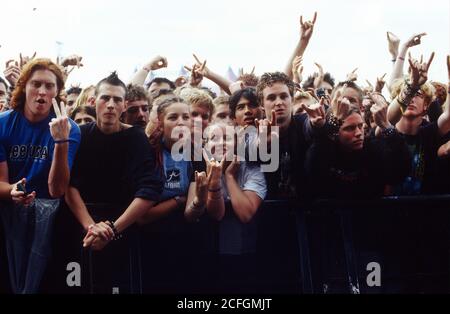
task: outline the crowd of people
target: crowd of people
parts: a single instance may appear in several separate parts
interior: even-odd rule
[[[204,62],[194,55],[194,64],[186,67],[190,75],[172,80],[159,76],[146,83],[149,73],[169,65],[165,57],[157,56],[136,72],[131,82],[124,83],[115,72],[91,86],[65,88],[65,82],[72,69],[81,66],[81,56],[74,55],[61,60],[21,56],[19,61],[8,60],[0,86],[0,211],[8,261],[11,290],[15,293],[39,293],[48,262],[63,251],[51,250],[58,218],[58,210],[68,212],[73,228],[62,226],[68,236],[60,247],[71,247],[70,258],[89,259],[92,273],[93,291],[111,293],[111,287],[126,287],[130,247],[139,239],[141,247],[153,252],[142,257],[149,279],[148,292],[194,291],[201,292],[252,292],[257,275],[257,213],[266,199],[285,199],[298,201],[306,206],[318,198],[367,199],[389,195],[445,194],[450,192],[446,179],[450,166],[450,124],[449,85],[429,80],[428,71],[432,63],[444,69],[444,60],[435,60],[434,53],[428,58],[417,60],[407,53],[410,47],[419,45],[425,33],[416,34],[402,43],[393,33],[386,33],[393,65],[388,83],[382,77],[364,87],[358,86],[356,71],[349,73],[345,82],[337,82],[317,64],[318,71],[303,80],[302,57],[312,37],[317,14],[309,21],[300,20],[300,39],[284,71],[264,73],[259,77],[254,73],[241,73],[235,83],[209,69]],[[220,86],[220,95],[201,85],[206,78]],[[446,56],[446,64],[450,82],[450,56]],[[385,85],[391,97],[387,99],[381,94]],[[403,72],[405,61],[409,71]]]

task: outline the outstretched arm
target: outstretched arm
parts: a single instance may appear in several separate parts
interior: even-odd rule
[[[428,79],[428,70],[431,63],[434,57],[434,51],[430,57],[429,61],[424,63],[420,63],[416,60],[412,59],[410,54],[408,60],[411,69],[410,74],[409,83],[404,83],[401,90],[399,94],[390,104],[388,108],[388,119],[391,124],[394,125],[401,119],[403,110],[404,110],[420,88]]]
[[[421,37],[426,35],[426,33],[422,33],[418,34],[415,34],[411,37],[402,45],[399,53],[396,59],[394,66],[393,71],[390,78],[388,86],[390,90],[392,85],[395,80],[403,77],[403,68],[405,60],[406,54],[409,48],[420,44],[421,42]]]
[[[143,86],[146,78],[150,71],[152,71],[169,66],[166,58],[162,56],[156,56],[142,67],[141,69],[136,72],[130,83],[136,85]]]
[[[196,61],[196,63],[192,68],[188,67],[185,67],[187,70],[196,72],[194,74],[198,74],[210,80],[216,84],[223,90],[228,94],[231,95],[231,93],[229,87],[232,82],[216,73],[212,71],[207,67],[206,66],[206,61],[205,59],[202,63],[200,60],[194,53],[193,56]]]
[[[300,23],[301,29],[300,34],[300,38],[291,56],[288,60],[284,73],[291,79],[293,78],[292,71],[292,66],[294,59],[298,56],[303,56],[311,38],[317,17],[317,13],[315,11],[314,16],[312,21],[303,22],[303,18],[304,17],[300,16]]]

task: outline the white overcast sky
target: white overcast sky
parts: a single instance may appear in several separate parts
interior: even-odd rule
[[[434,80],[446,82],[447,78],[445,56],[450,53],[450,0],[372,0],[366,1],[348,0],[261,0],[257,1],[229,0],[225,1],[189,0],[148,1],[140,0],[99,0],[83,1],[16,0],[1,2],[0,69],[4,70],[6,60],[19,56],[19,51],[28,56],[37,51],[38,56],[55,58],[58,52],[57,41],[64,43],[58,49],[62,55],[77,54],[82,56],[85,67],[73,71],[67,84],[80,83],[84,86],[95,83],[115,69],[126,82],[130,79],[135,68],[141,66],[155,55],[163,55],[168,58],[169,68],[164,72],[172,80],[183,64],[193,64],[192,52],[208,60],[207,65],[212,69],[224,75],[229,65],[237,72],[238,66],[248,70],[256,66],[256,74],[283,69],[299,37],[299,16],[303,15],[307,20],[312,18],[314,11],[319,12],[313,36],[304,56],[305,76],[315,70],[314,61],[319,63],[339,80],[343,80],[348,72],[358,66],[359,83],[365,85],[365,78],[373,81],[375,77],[391,70],[390,57],[387,48],[386,31],[391,31],[404,41],[414,33],[427,32],[420,45],[409,50],[416,56],[423,53],[427,58],[433,50],[437,52],[428,76]]]

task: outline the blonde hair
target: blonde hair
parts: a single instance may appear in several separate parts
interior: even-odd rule
[[[83,89],[76,101],[75,104],[74,108],[76,109],[76,108],[87,104],[88,97],[89,93],[95,90],[95,86],[93,85],[91,85]]]
[[[427,82],[423,84],[420,88],[420,90],[424,95],[425,106],[427,106],[434,100],[435,96],[435,89],[433,85],[429,82],[427,80]],[[405,78],[401,78],[394,80],[394,81],[391,85],[390,90],[391,100],[395,99],[400,93],[400,92],[405,85]]]
[[[202,107],[207,108],[210,113],[210,117],[212,117],[214,110],[213,100],[211,96],[206,92],[200,89],[189,87],[185,87],[179,91],[179,97],[185,100],[190,106],[194,106],[194,105]]]

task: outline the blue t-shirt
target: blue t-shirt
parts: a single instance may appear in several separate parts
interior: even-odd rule
[[[53,158],[54,142],[50,132],[49,123],[55,116],[53,110],[46,119],[36,123],[32,123],[27,120],[21,112],[10,110],[0,114],[0,162],[6,161],[8,166],[9,182],[14,183],[23,178],[27,180],[26,186],[27,192],[36,191],[36,198],[51,198],[48,189],[48,178]],[[73,161],[80,142],[80,130],[78,126],[75,122],[69,119],[71,126],[69,138],[69,148],[68,155],[69,169],[72,167]]]
[[[181,160],[176,162],[172,157],[171,152],[166,149],[163,149],[163,160],[164,168],[163,166],[164,176],[164,184],[163,191],[161,196],[160,201],[164,201],[172,198],[176,196],[186,196],[188,191],[189,185],[191,180],[192,170],[192,166],[190,161]]]

